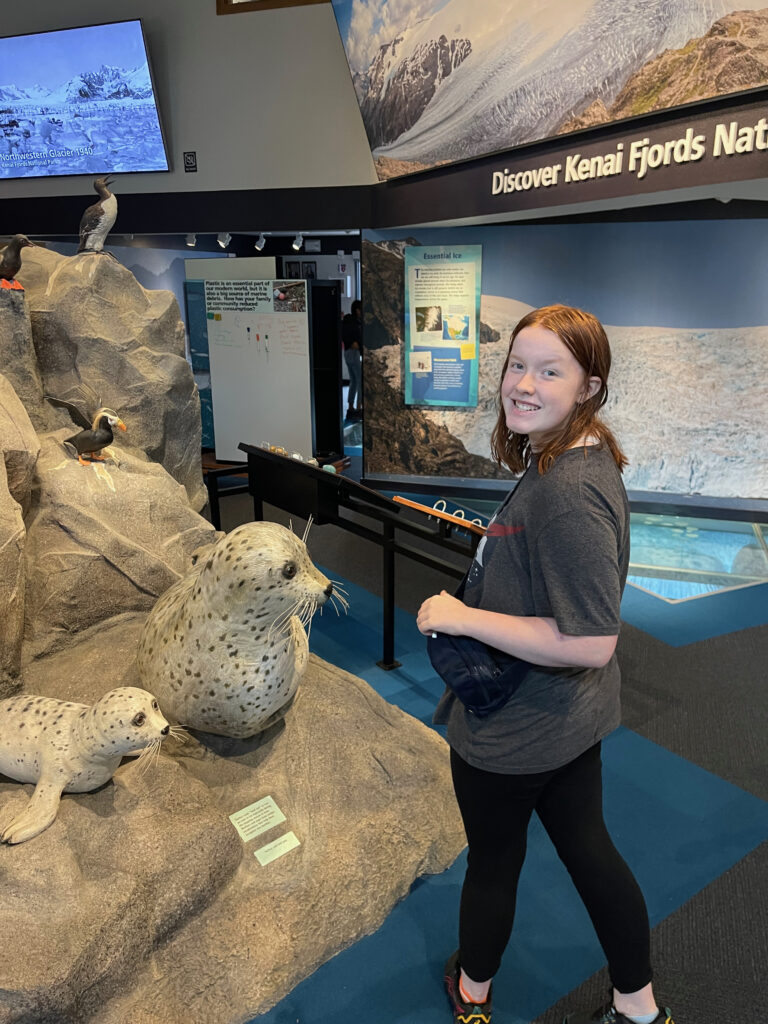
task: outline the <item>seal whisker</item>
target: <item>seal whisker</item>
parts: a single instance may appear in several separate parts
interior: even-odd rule
[[[350,603],[348,597],[344,594],[335,590],[331,595],[331,601],[335,601],[337,599],[346,612],[348,611]]]
[[[161,743],[161,739],[156,739],[149,744],[141,753],[138,758],[136,764],[140,766],[139,772],[142,777],[157,760],[159,760]]]
[[[304,603],[304,599],[301,598],[294,601],[294,603],[278,614],[273,622],[272,626],[280,630],[283,628],[293,615],[298,613],[298,611]]]
[[[307,521],[304,533],[302,537],[302,543],[306,543],[311,527],[314,521],[314,517],[311,513]]]

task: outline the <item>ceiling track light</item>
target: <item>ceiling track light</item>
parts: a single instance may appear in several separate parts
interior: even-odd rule
[[[188,247],[196,247],[196,234],[192,233],[188,233],[185,238],[185,242]]]
[[[232,235],[228,232],[224,232],[217,235],[217,240],[218,244],[222,249],[226,249],[232,240]]]
[[[263,250],[265,246],[266,242],[265,234],[262,231],[254,244],[254,248],[259,252]]]
[[[303,234],[300,232],[296,234],[296,235],[292,243],[292,247],[295,251],[299,251],[302,247],[303,243]]]

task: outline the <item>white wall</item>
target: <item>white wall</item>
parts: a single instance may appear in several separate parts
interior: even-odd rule
[[[33,0],[25,4],[16,3],[3,21],[3,36],[126,19],[142,18],[154,73],[171,166],[171,173],[123,174],[115,184],[116,193],[166,192],[370,184],[377,180],[331,3],[217,16],[215,0],[100,0]],[[90,180],[77,176],[0,182],[0,198],[91,194]],[[184,173],[181,154],[189,149],[197,151],[198,173]]]

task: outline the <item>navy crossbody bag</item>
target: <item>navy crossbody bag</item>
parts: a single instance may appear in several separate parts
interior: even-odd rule
[[[470,713],[480,718],[486,717],[504,705],[516,691],[531,667],[531,663],[517,658],[473,638],[437,633],[427,638],[427,652],[434,669]],[[454,596],[462,600],[466,582],[466,575]]]

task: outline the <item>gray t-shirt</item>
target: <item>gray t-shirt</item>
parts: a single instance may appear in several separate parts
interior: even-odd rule
[[[515,489],[495,512],[470,568],[463,600],[469,606],[512,615],[552,617],[562,633],[577,636],[613,636],[620,630],[620,603],[629,564],[629,512],[621,475],[608,449],[579,447],[561,454],[546,474],[538,474],[536,455]],[[469,713],[448,688],[435,710],[434,723],[447,725],[447,740],[460,757],[473,766],[493,772],[516,774],[550,771],[571,761],[618,726],[620,719],[619,670],[615,654],[603,668],[551,668],[532,666],[517,691],[503,707],[482,720]]]

